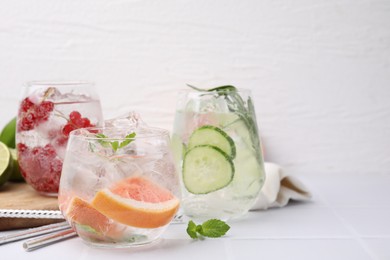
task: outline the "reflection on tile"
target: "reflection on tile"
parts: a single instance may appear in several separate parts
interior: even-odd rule
[[[339,209],[336,209],[337,214],[339,214],[341,218],[343,218],[346,224],[351,226],[360,236],[390,236],[390,226],[389,222],[390,218],[390,208],[343,208]]]
[[[376,258],[377,259],[385,260],[389,260],[390,258],[390,237],[388,238],[384,238],[378,239],[380,238],[372,239],[365,239],[363,240],[366,245]]]
[[[310,187],[316,191],[312,191],[318,194],[331,205],[335,207],[390,207],[390,175],[370,174],[372,175],[348,175],[329,175],[305,176]]]
[[[294,240],[288,240],[284,239],[282,240],[234,240],[230,241],[230,253],[233,257],[230,259],[241,259],[252,260],[264,259],[271,259],[275,260],[282,259],[301,259],[330,260],[344,260],[348,259],[361,260],[368,260],[372,258],[363,250],[357,242],[351,239],[326,239],[310,240],[306,239]]]
[[[157,243],[152,245],[123,249],[109,249],[93,248],[79,243],[79,250],[70,252],[67,252],[67,259],[70,258],[75,257],[75,259],[126,259],[148,260],[153,259],[163,260],[182,259],[190,260],[207,259],[226,259],[228,258],[224,239],[212,239],[201,241],[197,241],[189,239],[162,239]]]
[[[230,236],[236,238],[269,238],[320,237],[350,237],[351,235],[350,231],[345,227],[340,219],[335,215],[331,209],[327,208],[312,208],[309,202],[304,204],[294,205],[279,209],[273,209],[265,211],[249,213],[245,219],[231,223],[231,227]]]

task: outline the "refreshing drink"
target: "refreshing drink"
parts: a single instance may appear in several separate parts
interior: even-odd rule
[[[175,122],[172,138],[172,142],[176,167],[181,170],[182,196],[182,207],[185,214],[192,218],[202,219],[217,218],[226,220],[239,217],[247,212],[255,201],[265,179],[261,149],[254,110],[248,90],[238,90],[232,86],[224,86],[209,90],[183,91],[179,93]]]
[[[92,84],[84,82],[65,83],[44,83],[34,82],[25,87],[23,97],[18,110],[16,139],[18,158],[21,173],[24,178],[35,190],[44,195],[53,196],[57,195],[64,156],[69,135],[72,130],[84,127],[99,126],[103,122],[100,102],[97,95],[94,91]]]
[[[164,130],[134,125],[125,127],[88,128],[76,130],[71,133],[63,168],[59,196],[59,205],[62,213],[78,234],[88,245],[99,247],[128,247],[150,243],[160,237],[178,210],[180,194],[179,182],[170,150],[169,133]]]

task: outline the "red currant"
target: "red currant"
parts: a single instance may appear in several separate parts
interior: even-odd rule
[[[36,118],[34,114],[30,112],[26,112],[28,113],[18,121],[18,130],[25,131],[26,131],[30,130],[34,128]]]
[[[90,127],[91,126],[90,121],[88,118],[82,118],[81,121],[81,127]]]
[[[74,124],[78,119],[81,119],[81,114],[77,111],[72,111],[69,115],[70,122],[71,120]]]
[[[69,124],[67,124],[63,127],[62,132],[66,137],[68,137],[71,131],[75,130],[77,128],[73,125],[68,123]]]
[[[41,122],[48,120],[50,113],[54,108],[54,103],[49,101],[43,101],[38,105],[34,104],[27,96],[21,103],[19,110],[19,116],[20,118],[18,124],[18,131],[26,131],[31,130],[37,125]]]
[[[44,101],[40,104],[41,108],[42,106],[46,112],[52,112],[54,109],[54,103],[50,101]]]
[[[57,156],[56,152],[54,148],[51,144],[48,144],[43,147],[39,146],[32,148],[30,153],[28,149],[23,143],[18,143],[17,145],[19,153],[19,164],[22,175],[26,180],[30,184],[38,191],[43,192],[58,192],[58,189],[62,166],[62,161]]]
[[[55,139],[55,143],[54,144],[58,146],[61,146],[66,145],[67,141],[68,141],[68,137],[67,137],[63,135],[60,136]]]
[[[43,150],[43,148],[39,146],[35,147],[34,147],[31,152],[33,153],[31,154],[37,156],[41,154]]]
[[[15,146],[17,146],[17,149],[19,153],[23,153],[28,150],[28,147],[23,143],[19,143]]]
[[[48,120],[49,116],[50,116],[50,112],[53,111],[54,107],[54,106],[53,102],[47,101],[43,101],[41,104],[35,107],[35,113],[39,121],[44,121]]]
[[[91,133],[97,134],[99,131],[96,129],[89,129],[87,130]],[[95,127],[95,125],[94,124],[90,124],[90,127]]]
[[[52,173],[56,173],[61,172],[63,163],[62,162],[60,159],[57,158],[53,160],[50,163],[50,170]]]
[[[51,144],[48,144],[44,146],[43,149],[43,153],[46,157],[50,158],[54,158],[56,156],[56,152],[54,148]]]
[[[31,102],[31,101],[27,96],[21,103],[20,107],[20,111],[22,112],[26,112],[31,108],[34,106],[35,106],[33,102]]]

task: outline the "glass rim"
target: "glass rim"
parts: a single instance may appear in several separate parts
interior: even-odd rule
[[[35,81],[30,81],[26,82],[25,86],[65,86],[84,85],[92,85],[96,84],[92,81],[84,80],[33,80]]]
[[[191,93],[208,94],[214,94],[217,92],[215,91],[200,91],[190,88],[183,89],[185,88],[177,90],[180,93]],[[246,92],[248,93],[252,91],[251,89],[247,88],[236,88],[236,92],[238,93],[242,92]]]
[[[169,131],[165,129],[156,127],[146,127],[136,128],[132,131],[131,128],[133,126],[129,125],[131,126],[123,126],[117,127],[113,126],[91,127],[76,129],[70,132],[70,136],[82,139],[89,140],[110,140],[114,141],[119,140],[132,140],[152,138],[167,136],[169,139]],[[88,130],[86,131],[93,130],[103,130],[105,129],[119,130],[131,130],[129,132],[134,132],[137,134],[134,138],[118,137],[102,137],[90,136],[83,134],[82,130]],[[143,132],[139,134],[137,133],[137,129],[143,131]],[[144,133],[150,130],[154,131],[151,133]],[[93,135],[94,133],[93,132],[89,132],[89,134]]]

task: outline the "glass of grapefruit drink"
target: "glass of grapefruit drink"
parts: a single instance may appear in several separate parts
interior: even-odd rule
[[[69,138],[69,134],[72,130],[84,127],[100,126],[103,122],[102,111],[99,98],[92,82],[29,82],[23,89],[22,99],[19,106],[17,120],[16,144],[19,164],[22,175],[28,184],[41,194],[49,196],[57,196],[59,187],[60,178],[67,142]]]
[[[178,178],[170,150],[170,140],[168,131],[160,129],[133,125],[134,126],[118,127],[88,128],[75,130],[71,132],[64,162],[60,184],[59,199],[59,206],[64,216],[84,242],[89,245],[97,247],[120,248],[148,244],[158,239],[174,217],[179,207],[180,190]]]
[[[184,214],[194,219],[204,220],[214,218],[225,220],[238,218],[246,214],[255,202],[264,183],[265,177],[261,147],[253,104],[250,90],[238,89],[233,86],[223,86],[206,90],[190,86],[194,89],[183,90],[179,92],[172,138],[172,143],[177,169],[181,170],[182,203],[181,203]]]

